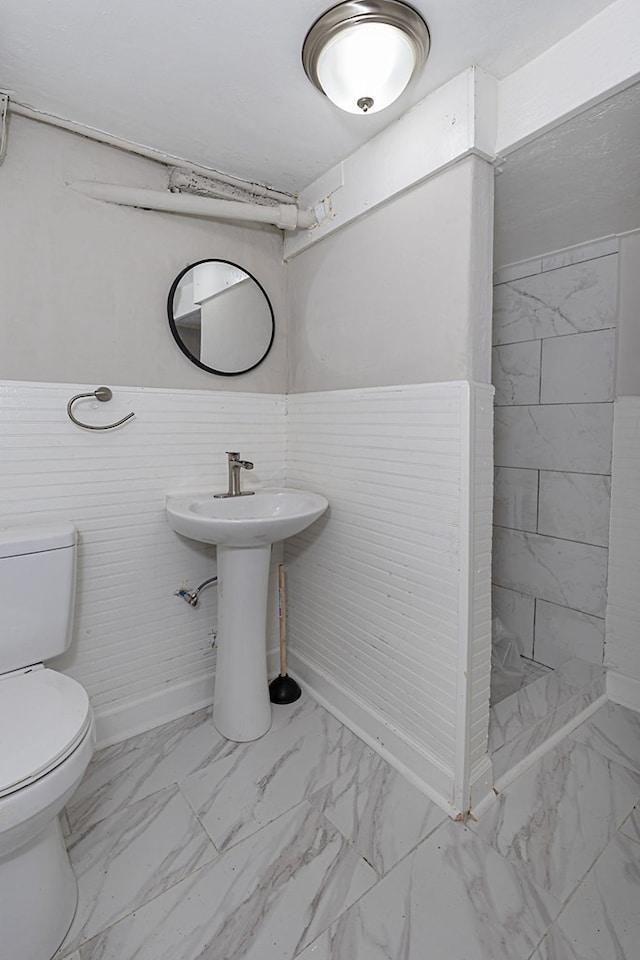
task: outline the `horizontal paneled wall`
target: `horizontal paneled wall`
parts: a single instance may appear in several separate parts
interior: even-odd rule
[[[491,487],[491,387],[480,387],[477,414],[472,411],[474,391],[467,383],[450,383],[292,395],[288,398],[287,477],[292,486],[318,490],[328,497],[331,509],[316,524],[286,544],[290,649],[295,670],[361,733],[388,753],[443,804],[456,808],[463,800],[470,737],[473,761],[486,755],[490,621],[489,586]],[[472,691],[468,684],[473,657],[477,684]],[[475,459],[479,464],[477,489],[472,494]],[[476,435],[476,457],[471,455]]]
[[[520,643],[523,654],[553,667],[574,656],[599,663],[603,660],[609,525],[618,269],[617,242],[614,238],[501,269],[495,279],[493,337],[493,380],[495,387],[495,527],[493,561],[494,611]]]
[[[0,381],[0,430],[2,434],[2,469],[0,473],[0,507],[3,523],[63,518],[73,521],[80,532],[76,620],[72,649],[55,665],[80,681],[88,691],[100,722],[101,739],[116,739],[212,700],[214,655],[211,645],[216,624],[216,587],[203,591],[200,607],[194,609],[173,594],[184,585],[194,587],[215,573],[215,548],[181,538],[168,527],[164,511],[166,493],[182,490],[224,490],[227,486],[226,450],[234,449],[255,463],[249,486],[278,485],[284,481],[284,396],[273,395],[115,387],[112,402],[79,401],[73,409],[78,418],[94,424],[111,422],[134,410],[135,418],[114,431],[92,432],[75,427],[65,414],[66,403],[73,394],[95,389],[95,384],[39,384]],[[277,606],[272,604],[270,644],[277,646]],[[34,603],[39,602],[34,582]]]

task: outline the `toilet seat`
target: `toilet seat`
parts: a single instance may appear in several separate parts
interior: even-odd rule
[[[13,793],[42,777],[60,764],[75,750],[90,729],[92,716],[88,696],[83,687],[70,677],[46,668],[36,667],[26,672],[16,673],[0,678],[0,798]]]

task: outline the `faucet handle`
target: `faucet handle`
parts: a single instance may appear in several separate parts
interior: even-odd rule
[[[226,451],[227,457],[231,460],[238,460],[240,455],[239,452]]]

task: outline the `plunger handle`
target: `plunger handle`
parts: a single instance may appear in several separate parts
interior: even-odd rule
[[[280,654],[280,676],[284,677],[287,673],[286,629],[286,595],[285,572],[283,563],[278,565],[278,588],[279,610],[279,632]]]

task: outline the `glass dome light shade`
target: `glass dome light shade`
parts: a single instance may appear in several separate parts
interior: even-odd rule
[[[416,65],[415,51],[412,42],[402,30],[390,24],[375,22],[349,25],[328,40],[318,56],[317,69],[318,80],[326,96],[340,108],[353,114],[375,113],[390,105],[401,95],[413,75]],[[363,101],[368,109],[363,110]]]

